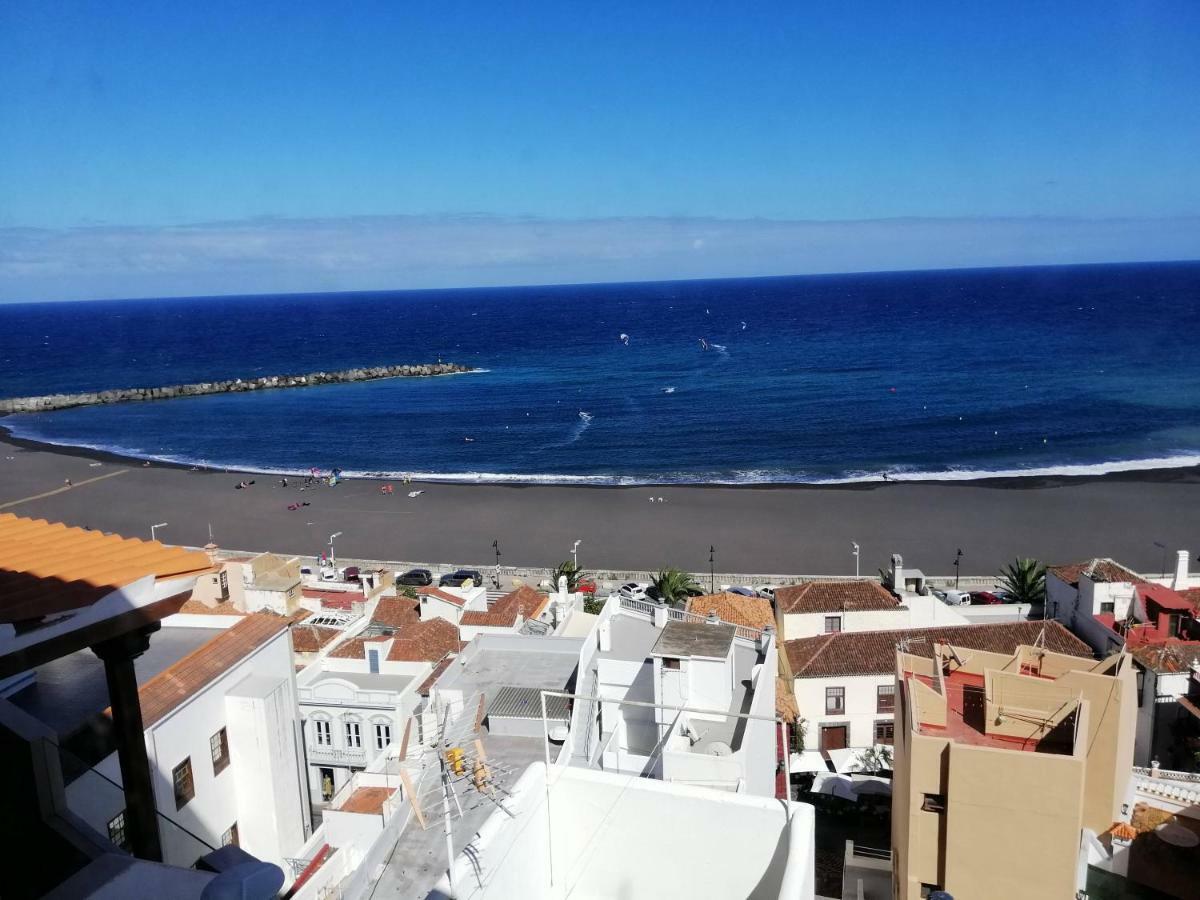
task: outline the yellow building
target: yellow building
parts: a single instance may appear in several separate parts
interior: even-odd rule
[[[1095,662],[1023,644],[1012,656],[937,643],[933,659],[898,651],[892,825],[894,897],[915,900],[938,888],[962,900],[1057,899],[1074,898],[1084,866],[1079,860],[1082,828],[1101,833],[1121,818],[1131,770],[1137,708],[1136,679],[1131,659],[1123,652]]]

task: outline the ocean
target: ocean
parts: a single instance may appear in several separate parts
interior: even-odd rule
[[[0,395],[18,396],[442,360],[478,367],[479,373],[93,407],[2,419],[17,437],[183,463],[279,473],[339,467],[347,473],[493,482],[654,483],[776,483],[977,478],[994,475],[1080,474],[1200,464],[1200,262],[944,271],[574,286],[110,301],[0,305]]]

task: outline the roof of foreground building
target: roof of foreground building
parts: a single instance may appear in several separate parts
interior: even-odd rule
[[[777,608],[786,614],[830,613],[854,610],[887,610],[899,608],[901,603],[876,580],[871,579],[831,581],[812,581],[776,589],[775,594]]]

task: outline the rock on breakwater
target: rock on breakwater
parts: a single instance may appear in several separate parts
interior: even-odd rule
[[[0,414],[40,412],[83,406],[171,399],[184,397],[345,383],[402,377],[423,377],[467,373],[475,370],[458,364],[437,362],[429,364],[379,366],[356,368],[332,372],[317,372],[308,374],[263,376],[247,379],[234,379],[150,388],[128,388],[99,391],[0,399]]]

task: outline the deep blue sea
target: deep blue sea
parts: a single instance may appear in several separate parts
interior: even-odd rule
[[[0,305],[0,395],[13,396],[339,369],[362,365],[448,360],[481,368],[479,373],[97,407],[3,419],[17,436],[168,460],[269,471],[340,467],[350,473],[411,473],[417,476],[490,481],[681,482],[818,482],[899,478],[968,478],[991,474],[1081,473],[1200,464],[1200,263],[974,270],[580,286]]]

